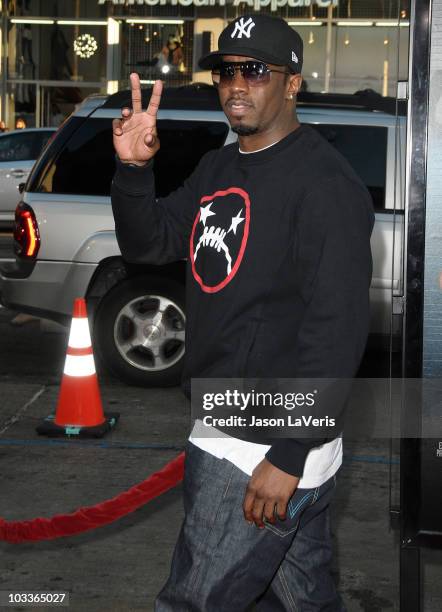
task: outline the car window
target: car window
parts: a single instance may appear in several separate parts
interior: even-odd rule
[[[74,133],[52,165],[46,172],[41,182],[37,187],[37,191],[71,194],[108,196],[115,169],[115,156],[112,140],[112,131],[111,120],[94,118],[87,121]],[[209,150],[222,146],[228,133],[228,127],[225,123],[217,122],[158,120],[158,126],[161,148],[155,158],[154,170],[156,181],[157,196],[164,196],[180,186],[194,168],[203,154]]]
[[[11,134],[0,138],[0,162],[9,162],[30,160],[34,159],[32,156],[32,152],[34,137],[34,132],[24,132],[19,134]]]
[[[34,133],[34,139],[32,149],[32,155],[33,155],[32,159],[37,159],[45,145],[46,145],[48,141],[55,133],[54,131],[39,131]]]
[[[154,169],[157,195],[161,198],[179,187],[192,172],[203,155],[210,150],[221,147],[225,142],[229,128],[225,122],[159,120],[158,129],[161,145],[160,149],[155,157]]]
[[[386,210],[385,196],[388,128],[373,126],[361,126],[318,124],[310,124],[316,129],[345,157],[370,191],[376,212]]]

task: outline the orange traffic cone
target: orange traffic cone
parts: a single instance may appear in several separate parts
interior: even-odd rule
[[[119,417],[118,413],[104,415],[101,401],[92,348],[85,301],[82,297],[75,300],[64,371],[55,417],[51,415],[45,419],[43,423],[36,428],[38,433],[53,436],[57,435],[101,437],[115,425]]]

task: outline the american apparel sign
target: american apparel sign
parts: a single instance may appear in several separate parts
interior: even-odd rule
[[[280,8],[285,7],[308,7],[315,4],[323,8],[331,6],[337,6],[340,0],[232,0],[228,3],[227,0],[98,0],[99,5],[110,3],[116,6],[144,5],[151,6],[177,5],[186,6],[226,6],[226,4],[230,4],[234,6],[246,5],[253,9],[258,10],[263,7],[270,7],[271,11],[276,11]]]

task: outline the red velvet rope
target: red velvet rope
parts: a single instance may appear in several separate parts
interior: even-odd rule
[[[13,543],[29,541],[47,540],[76,534],[108,524],[134,511],[151,500],[173,487],[183,479],[184,471],[184,453],[182,453],[159,471],[153,474],[144,481],[135,485],[126,491],[111,499],[94,506],[84,507],[70,514],[56,515],[51,518],[37,518],[25,521],[6,521],[0,518],[0,539]]]

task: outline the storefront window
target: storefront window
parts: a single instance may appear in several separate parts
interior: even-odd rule
[[[311,92],[351,93],[369,88],[385,96],[396,96],[397,80],[407,80],[408,70],[409,2],[405,0],[392,0],[387,3],[376,0],[221,0],[45,0],[9,0],[2,3],[6,11],[2,34],[7,46],[7,70],[3,75],[3,92],[1,96],[1,119],[7,119],[9,128],[19,115],[25,115],[29,125],[50,121],[54,124],[92,91],[112,93],[128,86],[130,71],[138,72],[144,86],[160,78],[168,85],[178,86],[197,81],[211,83],[211,72],[198,70],[198,60],[204,54],[216,48],[218,36],[229,20],[245,13],[263,12],[284,18],[303,38],[305,50],[303,74],[305,86]]]
[[[193,69],[193,35],[194,21],[181,21],[181,23],[154,23],[147,21],[143,23],[126,22],[123,31],[123,57],[127,58],[124,64],[122,78],[128,80],[130,72],[134,71],[138,72],[142,80],[150,81],[161,78],[168,84],[181,85],[192,81]]]
[[[94,93],[100,93],[100,89],[96,87],[66,86],[62,85],[56,86],[43,85],[39,83],[35,84],[17,82],[9,83],[7,90],[8,108],[8,127],[13,130],[19,121],[24,121],[26,127],[39,127],[43,126],[58,127],[71,112],[88,96]]]
[[[325,23],[318,27],[299,25],[294,26],[304,40],[304,60],[303,75],[306,86],[309,91],[319,92],[323,91],[345,93],[352,93],[365,89],[372,89],[383,95],[396,96],[397,80],[407,80],[408,34],[408,27],[377,26],[373,20],[373,25],[364,26],[342,25],[332,24],[329,51],[329,80],[326,79],[327,37],[327,24]]]
[[[10,0],[7,2],[9,14],[12,17],[24,16],[67,17],[80,17],[84,19],[92,17],[99,17],[106,18],[108,11],[108,7],[106,2],[102,3],[97,0]]]
[[[106,39],[107,31],[105,26],[84,24],[79,25],[47,24],[15,23],[11,19],[8,35],[9,46],[8,65],[8,79],[80,81],[93,82],[104,81],[106,77]]]

